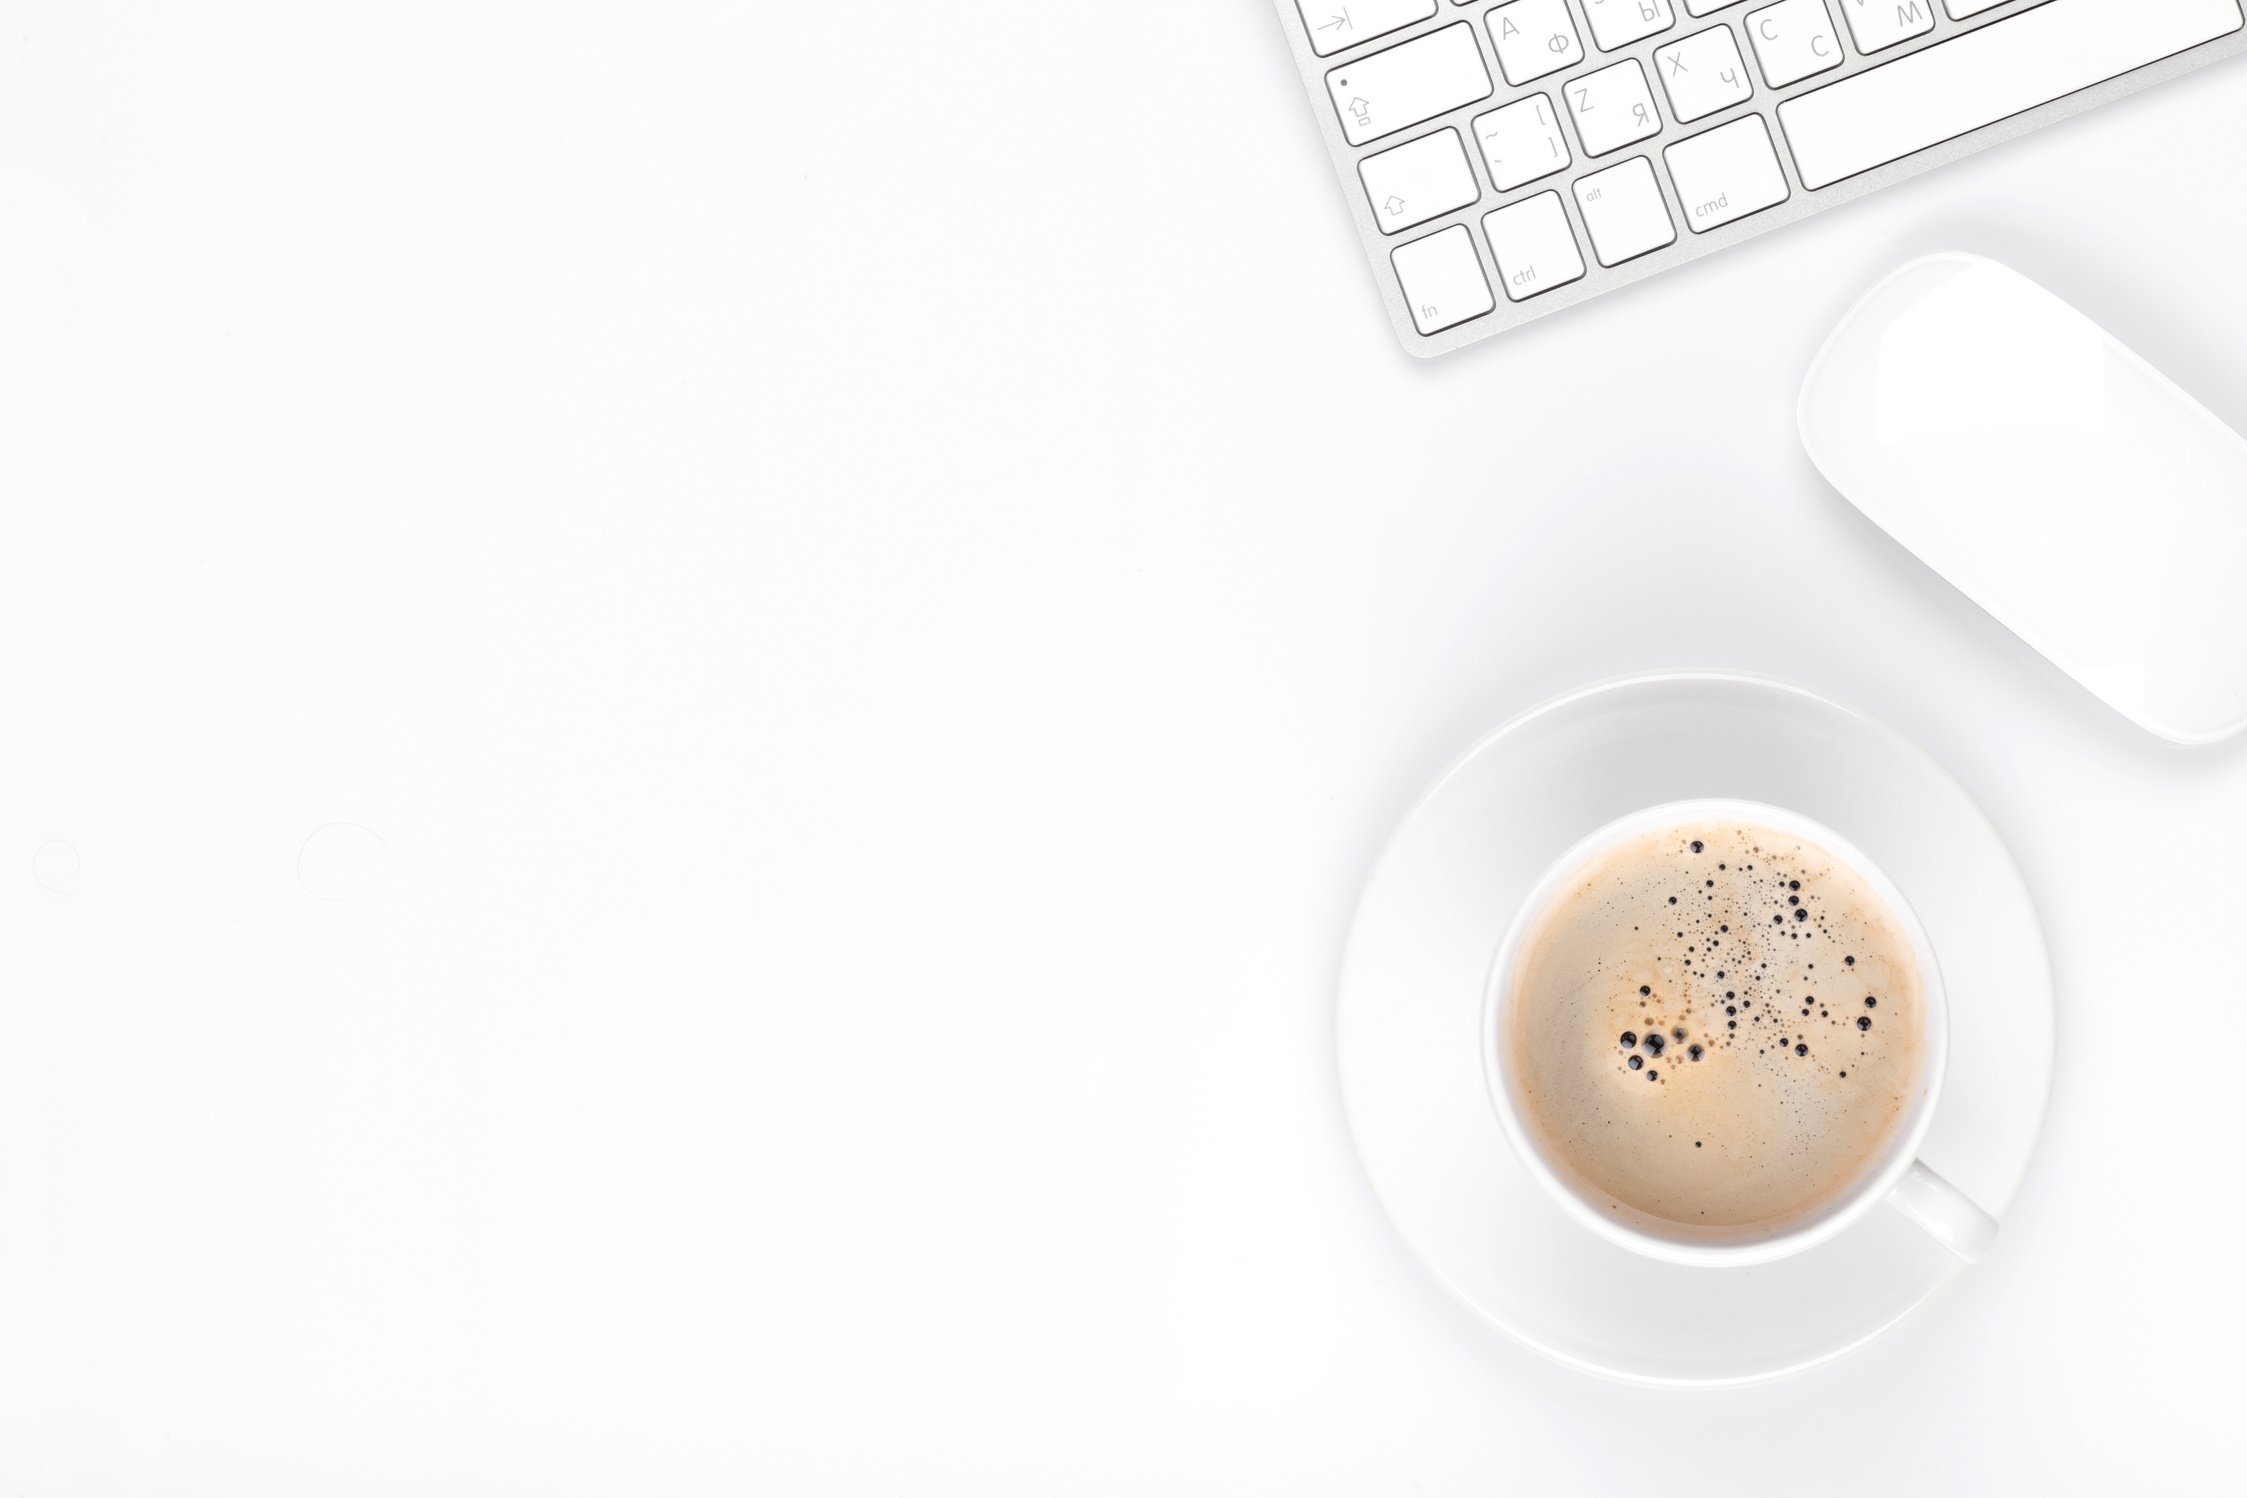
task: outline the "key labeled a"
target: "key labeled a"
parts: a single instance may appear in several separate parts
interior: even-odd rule
[[[1566,0],[1511,0],[1492,9],[1485,19],[1507,83],[1519,85],[1578,63],[1584,58],[1584,49]]]

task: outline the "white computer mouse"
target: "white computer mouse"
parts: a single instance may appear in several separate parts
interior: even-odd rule
[[[2067,303],[2001,263],[1953,252],[1906,263],[1852,307],[1814,360],[1801,389],[1797,422],[1806,450],[1823,475],[1874,522],[2092,692],[2147,730],[2181,744],[2211,743],[2247,729],[2247,441]]]

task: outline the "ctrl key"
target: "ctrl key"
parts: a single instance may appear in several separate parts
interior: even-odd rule
[[[1390,257],[1417,330],[1425,336],[1492,311],[1495,303],[1469,232],[1462,224],[1397,248]]]
[[[1517,303],[1582,278],[1587,271],[1557,192],[1547,191],[1486,215],[1484,223],[1507,296]]]

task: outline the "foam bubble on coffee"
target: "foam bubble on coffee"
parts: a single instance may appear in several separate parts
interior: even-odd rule
[[[1605,850],[1572,875],[1528,928],[1507,980],[1500,1040],[1524,1123],[1550,1165],[1584,1198],[1628,1225],[1687,1241],[1743,1241],[1791,1229],[1843,1198],[1883,1157],[1924,1085],[1924,996],[1911,938],[1888,902],[1848,863],[1800,836],[1740,821],[1707,819],[1675,823]]]

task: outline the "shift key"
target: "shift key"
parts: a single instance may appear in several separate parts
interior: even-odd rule
[[[1462,22],[1334,69],[1325,78],[1347,142],[1356,145],[1399,131],[1489,96],[1493,89],[1470,23]]]

